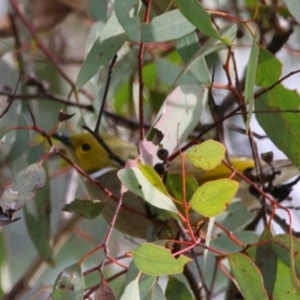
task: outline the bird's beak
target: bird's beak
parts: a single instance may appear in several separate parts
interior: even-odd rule
[[[51,136],[55,139],[58,140],[63,144],[68,147],[72,147],[72,143],[71,145],[69,137],[65,136],[66,135],[61,135],[57,133],[55,133]]]

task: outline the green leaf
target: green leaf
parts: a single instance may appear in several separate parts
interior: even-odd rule
[[[140,298],[143,299],[147,298],[147,297],[154,285],[157,278],[156,276],[151,276],[144,274],[143,273],[139,280],[139,284]]]
[[[273,250],[280,259],[289,267],[295,267],[296,274],[293,274],[294,277],[298,276],[298,278],[300,278],[300,243],[295,237],[288,234],[281,234],[273,237],[271,241],[271,245]],[[294,279],[297,281],[299,280],[296,278]],[[300,290],[298,286],[299,291],[300,293]]]
[[[245,299],[250,300],[258,300],[256,299],[264,300],[268,300],[268,297],[263,285],[262,277],[258,269],[250,258],[243,254],[239,253],[228,255],[228,259],[230,264],[231,270],[240,288],[242,294]]]
[[[239,185],[236,181],[228,179],[221,179],[219,180],[212,181],[204,184],[197,189],[189,203],[190,208],[194,209],[196,211],[206,217],[211,217],[216,216],[225,210],[234,197],[238,189]]]
[[[198,37],[196,33],[192,32],[180,38],[175,40],[175,42],[176,48],[178,52],[184,63],[188,63],[200,49],[200,46]],[[203,63],[205,64],[205,62],[203,59]]]
[[[75,199],[75,200],[68,204],[67,204],[63,207],[63,211],[65,211],[78,214],[84,218],[89,219],[93,219],[97,217],[101,212],[105,204],[98,200],[85,200]]]
[[[251,247],[246,251],[252,258],[261,271],[269,298],[280,299],[284,299],[285,295],[289,295],[288,299],[299,299],[299,293],[297,296],[297,288],[295,288],[295,283],[296,281],[293,274],[291,274],[291,269],[290,256],[291,252],[290,247],[290,237],[287,235],[278,235],[273,237],[269,229],[265,229],[260,238],[257,246]],[[298,257],[299,243],[295,238],[295,256]],[[294,262],[292,264],[299,264],[299,258]]]
[[[120,299],[121,300],[131,300],[133,299],[140,300],[139,285],[139,278],[137,277],[136,279],[132,281],[126,286],[125,290]]]
[[[174,87],[186,84],[200,83],[201,84],[209,85],[211,81],[209,71],[205,61],[205,57],[210,54],[221,50],[226,48],[225,44],[218,42],[216,45],[216,39],[210,38],[204,46],[200,48],[200,49],[188,63],[182,68],[172,63],[165,59],[159,58],[155,58],[155,64],[157,71],[158,76],[160,80]],[[187,59],[186,55],[191,55],[190,51],[194,51],[194,47],[190,47],[189,43],[194,43],[193,33],[188,35],[188,37],[184,37],[179,40],[177,40],[180,53],[180,55],[183,55],[183,60]],[[220,34],[225,35],[231,36],[235,36],[237,27],[234,23],[229,26],[225,26],[220,30]],[[187,52],[189,54],[183,54]]]
[[[83,300],[83,295],[85,286],[84,285],[84,280],[81,267],[78,263],[76,263],[64,269],[57,277],[53,286],[51,297],[52,300]]]
[[[118,176],[126,188],[154,206],[165,210],[173,212],[177,214],[178,212],[175,205],[170,197],[163,193],[158,189],[153,186],[144,176],[140,169],[136,168],[124,168],[118,172]]]
[[[208,140],[198,145],[197,145],[193,147],[188,151],[187,156],[195,166],[200,168],[204,170],[211,170],[221,163],[225,156],[225,147],[220,143],[212,140]]]
[[[104,23],[107,19],[107,2],[105,1],[91,0],[89,1],[88,2],[88,14],[91,15],[92,18],[98,21],[98,20],[102,20]]]
[[[118,294],[117,299],[120,299],[120,296],[123,295],[126,288],[129,284],[131,282],[137,278],[139,271],[136,267],[133,261],[131,261],[129,265],[129,267],[126,273],[126,276],[121,288],[119,290],[119,296]],[[147,276],[146,274],[145,276]]]
[[[141,25],[141,42],[146,43],[159,42],[163,42],[176,39],[186,35],[195,30],[195,26],[192,25],[181,13],[178,9],[170,11],[152,19],[150,23]]]
[[[153,285],[151,287],[148,294],[143,298],[141,299],[146,300],[166,300],[166,298],[159,283],[156,280]]]
[[[114,11],[118,20],[120,24],[123,28],[125,32],[130,39],[135,42],[139,42],[140,40],[140,22],[139,17],[138,15],[130,16],[130,10],[135,7],[139,5],[137,0],[121,0],[119,1],[115,1],[114,4]]]
[[[35,197],[33,201],[28,202],[24,207],[24,215],[27,229],[31,239],[33,243],[41,258],[43,258],[49,265],[54,266],[55,262],[54,262],[51,244],[50,219],[51,206],[50,197],[50,180],[48,175],[48,171],[46,168],[46,182],[43,188],[38,190]],[[30,151],[32,152],[37,149],[35,149]]]
[[[280,78],[282,71],[282,64],[275,56],[265,49],[261,47],[259,47],[259,51],[258,62],[257,66],[255,83],[258,87],[259,86],[266,88],[270,86],[276,82]]]
[[[197,0],[175,0],[175,2],[183,15],[195,26],[202,32],[208,36],[214,38],[215,38],[227,43],[230,45],[230,40],[222,39],[212,25],[212,23],[209,15],[202,6]]]
[[[85,84],[105,65],[112,59],[124,43],[126,36],[123,29],[119,23],[115,15],[112,16],[105,25],[100,33],[99,38],[95,42],[89,52],[82,66],[76,81],[76,88],[79,89]]]
[[[211,240],[210,247],[211,247],[219,251],[226,253],[232,253],[240,251],[247,245],[249,245],[257,242],[259,238],[259,237],[255,232],[249,231],[234,231],[232,233],[235,238],[242,243],[242,246],[234,242],[233,241],[230,237],[226,235],[222,235],[217,237],[216,238]]]
[[[299,24],[300,22],[300,5],[299,1],[291,0],[284,0],[288,9],[291,14],[296,20]]]
[[[197,84],[199,83],[198,79],[188,72],[183,73],[182,75],[182,67],[176,65],[163,58],[156,58],[154,62],[156,68],[158,79],[164,83],[165,83],[171,86],[175,83],[177,87],[178,86],[188,84]]]
[[[5,190],[0,199],[0,204],[4,211],[11,209],[16,210],[20,209],[23,205],[34,197],[36,193],[36,190],[43,187],[46,181],[46,176],[45,172],[43,168],[40,164],[36,163],[37,164],[32,164],[17,174],[13,181]]]
[[[138,162],[138,167],[144,176],[150,183],[153,186],[158,190],[166,195],[168,195],[168,193],[163,182],[162,181],[160,177],[157,173],[153,168],[153,167],[147,164],[143,165],[139,160]]]
[[[168,174],[166,182],[166,187],[171,196],[177,200],[182,201],[183,199],[183,187],[182,174],[176,174],[168,173]],[[197,182],[194,177],[190,175],[186,175],[185,178],[186,200],[189,201],[196,190],[199,186]]]
[[[207,65],[203,65],[203,60],[206,56],[210,54],[228,48],[224,43],[221,43],[214,38],[210,38],[200,49],[190,61],[186,65],[181,71],[173,85],[176,86],[181,79],[181,77],[187,74],[193,74],[197,79],[199,83],[208,85],[211,83],[210,74]],[[228,36],[231,38],[235,37],[237,29],[237,26],[234,24],[230,24],[232,25],[224,26],[221,30],[220,28],[219,34],[222,36]]]
[[[186,140],[191,131],[195,128],[199,121],[199,118],[202,113],[203,108],[206,103],[208,91],[206,87],[202,87],[198,85],[184,85],[175,88],[167,97],[154,122],[154,128],[160,131],[164,136],[161,143],[165,149],[167,149],[169,153],[173,153],[180,143]],[[176,132],[174,132],[174,128],[176,128]]]
[[[245,101],[248,105],[249,103],[248,114],[246,124],[246,130],[248,131],[254,105],[254,95],[255,83],[257,67],[258,56],[259,52],[259,48],[257,44],[257,36],[256,34],[253,38],[250,54],[249,60],[248,62],[246,74],[245,89]]]
[[[275,254],[272,250],[271,245],[268,241],[273,237],[269,229],[270,228],[266,228],[261,235],[257,246],[251,247],[247,250],[252,260],[254,260],[256,265],[259,269],[262,275],[264,283],[265,288],[269,297],[271,299],[275,283],[277,270],[277,258]]]
[[[231,203],[230,204],[228,208],[227,208],[222,216],[225,215],[225,217],[221,222],[224,227],[230,231],[235,230],[243,229],[247,225],[253,220],[255,215],[254,213],[249,211],[244,204],[240,201],[236,201]]]
[[[176,45],[176,48],[182,59],[188,66],[185,73],[181,76],[192,74],[197,79],[199,83],[210,83],[211,79],[210,78],[210,74],[204,57],[200,48],[198,37],[196,33],[193,32],[175,41]],[[181,78],[175,82],[177,85],[181,85],[178,82],[182,80]]]
[[[190,261],[190,259],[182,255],[177,258],[173,257],[171,251],[163,247],[148,243],[144,243],[132,252],[134,262],[138,269],[144,273],[151,276],[158,276],[176,274],[182,273],[184,265]]]
[[[273,299],[280,299],[297,300],[299,299],[299,295],[294,287],[293,281],[291,277],[291,272],[290,268],[281,260],[279,259],[277,260],[276,271],[276,280],[275,284],[273,288]]]
[[[174,277],[170,276],[168,282],[165,294],[166,294],[166,298],[170,300],[172,299],[181,300],[192,300],[194,299],[191,294],[186,285]]]
[[[297,131],[300,126],[300,118],[299,113],[284,113],[284,111],[289,110],[299,111],[300,96],[295,90],[290,90],[279,84],[269,91],[256,99],[255,104],[255,111],[267,111],[270,113],[257,113],[256,117],[260,125],[274,144],[287,156],[298,169],[300,169],[300,154],[299,150],[300,146],[300,136]]]
[[[16,130],[16,135],[15,140],[13,144],[12,148],[7,158],[7,161],[11,162],[14,161],[24,154],[24,149],[27,149],[29,144],[29,130]],[[24,126],[24,127],[28,126],[27,122],[21,117],[19,121],[19,126]]]

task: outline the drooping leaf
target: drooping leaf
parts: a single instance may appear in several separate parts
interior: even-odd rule
[[[177,258],[173,257],[170,250],[163,247],[148,243],[144,243],[132,252],[134,262],[138,269],[144,273],[152,276],[156,276],[176,274],[182,273],[184,265],[190,261],[190,259],[182,255]]]
[[[263,112],[255,114],[260,125],[274,144],[289,158],[296,167],[300,168],[300,152],[298,151],[300,146],[300,137],[295,129],[300,127],[300,116],[298,112],[300,100],[299,94],[294,90],[289,90],[281,84],[277,84],[274,88],[263,94],[255,100],[255,110]],[[290,111],[295,111],[294,113]]]
[[[270,243],[267,242],[272,239],[272,235],[269,229],[265,228],[259,239],[259,242],[257,246],[250,247],[247,252],[252,260],[254,260],[256,265],[259,269],[262,275],[264,281],[264,285],[267,293],[271,299],[272,295],[275,283],[277,270],[277,258],[274,252],[272,251]]]
[[[276,82],[279,79],[282,72],[282,65],[280,61],[272,54],[265,49],[261,47],[259,47],[259,54],[258,59],[256,76],[255,83],[258,87],[259,86],[266,88],[270,86]]]
[[[297,294],[300,295],[300,243],[295,237],[288,234],[281,234],[273,237],[271,243],[272,250],[276,253],[277,257],[281,259],[289,268],[293,286]]]
[[[282,260],[278,259],[277,261],[276,270],[276,281],[273,290],[273,298],[276,299],[286,299],[288,294],[288,299],[291,300],[298,300],[299,298],[299,294],[295,288],[294,285],[291,275],[291,271],[290,269]]]
[[[259,299],[264,300],[268,300],[268,296],[264,287],[262,277],[258,269],[253,262],[249,257],[243,254],[239,253],[228,255],[228,259],[230,264],[231,270],[240,288],[242,294],[245,299],[250,300],[255,300]]]

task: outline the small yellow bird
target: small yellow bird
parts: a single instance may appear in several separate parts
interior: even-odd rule
[[[117,176],[117,171],[123,167],[115,161],[109,158],[108,153],[90,133],[79,133],[69,137],[55,135],[66,147],[71,157],[82,170],[89,173],[109,168],[107,172],[98,178],[99,183],[113,194],[117,200],[120,196],[121,183]],[[123,202],[124,206],[120,210],[116,221],[115,228],[123,233],[136,237],[145,238],[147,229],[151,224],[155,223],[160,224],[158,220],[147,218],[145,207],[145,202],[141,200],[138,196],[130,192],[124,193]],[[212,180],[227,178],[233,173],[224,165],[220,164],[211,171],[204,171],[194,166],[187,158],[185,161],[185,173],[193,175],[199,184]],[[136,146],[117,137],[105,133],[101,133],[101,137],[112,152],[124,161],[130,158],[136,158],[139,154]],[[117,202],[113,199],[109,199],[106,193],[92,183],[85,180],[84,184],[86,191],[91,199],[107,200],[101,214],[106,221],[110,223],[115,213]],[[254,168],[254,162],[252,158],[231,156],[229,161],[237,171],[244,172],[245,170]],[[253,206],[252,202],[259,203],[256,197],[250,194],[248,190],[249,185],[242,182],[237,196],[242,198],[245,205],[252,208]],[[276,170],[289,167],[291,169],[286,180],[300,173],[288,160],[279,160],[272,163]],[[171,173],[176,173],[181,174],[182,167],[180,159],[176,159],[170,163],[168,170]],[[268,165],[264,165],[264,171],[271,172],[271,167]]]

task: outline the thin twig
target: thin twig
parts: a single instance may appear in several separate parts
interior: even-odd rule
[[[112,60],[109,66],[109,69],[106,83],[103,97],[100,109],[95,127],[95,128],[94,132],[98,133],[99,131],[100,126],[102,117],[104,112],[108,92],[111,79],[111,75],[112,73],[113,67],[117,59],[117,55],[115,55]]]
[[[94,112],[94,109],[92,105],[87,105],[68,101],[67,99],[53,93],[47,92],[43,92],[45,93],[30,94],[32,95],[26,94],[16,94],[15,97],[16,100],[24,100],[22,99],[31,100],[37,100],[35,99],[44,100],[52,100],[55,102],[60,103],[64,105],[77,107],[83,109],[87,109],[85,110]],[[12,94],[8,92],[1,90],[0,91],[0,95],[7,96],[9,97],[13,95]]]
[[[23,74],[22,72],[21,72],[18,78],[17,84],[13,95],[9,97],[9,102],[7,106],[3,112],[1,113],[0,118],[1,119],[8,111],[10,107],[15,99],[15,97],[20,81]]]

